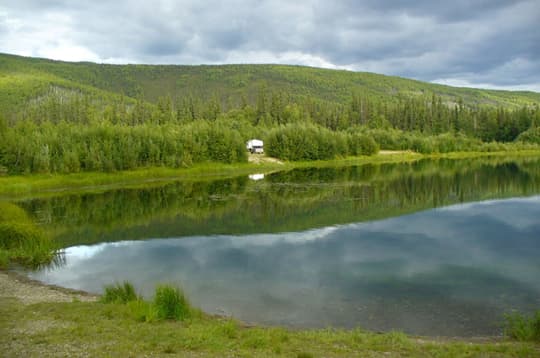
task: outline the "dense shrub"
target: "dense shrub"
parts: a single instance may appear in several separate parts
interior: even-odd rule
[[[502,151],[512,149],[532,149],[532,147],[527,147],[522,144],[509,144],[495,142],[483,143],[479,139],[468,137],[460,133],[445,133],[431,136],[416,132],[405,132],[394,130],[382,130],[377,129],[367,131],[366,135],[371,136],[382,149],[397,150],[412,150],[423,154],[440,153],[445,153],[461,151]]]
[[[265,147],[269,155],[275,157],[285,160],[297,161],[302,160],[321,160],[334,158],[338,155],[346,155],[346,145],[344,149],[341,143],[343,139],[342,137],[338,144],[338,137],[344,135],[310,124],[299,124],[295,123],[275,128],[267,135]]]
[[[460,151],[474,151],[480,148],[481,143],[478,139],[469,138],[459,134],[455,135],[450,133],[445,133],[434,137],[432,137],[434,141],[435,145],[435,152],[444,153]]]
[[[318,126],[311,124],[305,124],[295,123],[272,129],[266,138],[266,142],[265,146],[269,155],[282,159],[294,161],[305,160],[326,160],[335,158],[339,156],[356,155],[371,155],[378,152],[379,147],[373,138],[357,130],[348,132],[334,131]]]
[[[378,144],[381,149],[394,150],[401,150],[412,149],[409,137],[406,133],[398,130],[388,129],[374,129],[365,133],[369,136]]]
[[[10,173],[72,173],[82,171],[110,171],[134,169],[139,167],[156,166],[179,167],[207,161],[230,163],[248,161],[243,139],[237,131],[221,124],[210,124],[204,120],[186,125],[154,125],[150,124],[134,126],[114,125],[109,124],[87,125],[60,123],[56,125],[49,123],[38,125],[30,123],[21,123],[10,129],[1,149],[0,165],[8,168]]]
[[[371,155],[376,154],[379,150],[379,146],[377,142],[369,135],[357,132],[353,132],[348,135],[348,150],[349,154],[354,155]]]

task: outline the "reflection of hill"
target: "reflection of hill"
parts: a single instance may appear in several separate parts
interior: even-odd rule
[[[441,160],[423,160],[416,163],[372,165],[340,168],[300,169],[270,175],[262,182],[251,182],[246,177],[208,182],[179,182],[151,188],[116,190],[100,194],[71,195],[27,201],[19,203],[51,231],[66,245],[120,240],[193,235],[294,231],[318,227],[390,217],[434,207],[483,199],[530,195],[540,192],[540,159],[505,160],[499,159]]]

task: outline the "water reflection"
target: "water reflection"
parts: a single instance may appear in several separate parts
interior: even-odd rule
[[[105,193],[92,193],[80,195],[69,195],[23,201],[18,203],[65,246],[99,242],[202,235],[268,233],[308,230],[314,228],[392,217],[440,206],[486,199],[533,195],[540,193],[540,160],[536,158],[497,158],[468,160],[426,160],[410,163],[356,166],[340,168],[310,168],[274,173],[257,182],[244,177],[211,181],[185,181],[135,189],[112,190]]]
[[[248,176],[250,180],[256,181],[264,179],[265,175],[261,173],[257,173],[259,174],[251,174]]]
[[[530,198],[493,201],[452,206],[384,220],[333,226],[305,231],[274,234],[222,235],[208,235],[141,241],[132,241],[73,247],[66,249],[66,266],[30,274],[33,278],[64,286],[99,292],[104,284],[128,279],[149,296],[157,282],[181,283],[194,303],[209,312],[232,315],[251,322],[306,327],[362,327],[377,330],[399,329],[413,334],[470,336],[499,333],[498,320],[503,312],[513,309],[532,311],[540,306],[540,196]]]

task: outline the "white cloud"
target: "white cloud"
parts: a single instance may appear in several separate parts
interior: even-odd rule
[[[219,61],[215,63],[251,63],[266,64],[270,63],[281,64],[288,64],[301,65],[333,69],[346,69],[353,70],[353,67],[345,65],[344,66],[336,65],[319,56],[298,51],[289,51],[281,53],[275,53],[268,51],[248,51],[244,52],[238,51],[230,51],[224,61]]]
[[[501,90],[524,91],[529,91],[540,92],[540,84],[522,85],[499,85],[491,83],[484,83],[480,82],[478,83],[471,82],[467,80],[458,78],[447,78],[445,79],[436,79],[430,82],[456,87],[466,87],[471,88],[490,89]]]

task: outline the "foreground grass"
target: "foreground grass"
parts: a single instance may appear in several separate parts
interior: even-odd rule
[[[293,357],[375,356],[456,357],[478,356],[501,357],[505,356],[536,357],[540,355],[540,344],[505,341],[493,341],[474,342],[412,338],[400,333],[375,334],[357,329],[350,331],[329,329],[317,330],[289,330],[282,328],[246,327],[233,320],[200,315],[181,321],[136,322],[133,318],[132,306],[118,303],[108,304],[97,302],[48,303],[24,305],[15,299],[1,298],[0,306],[0,351],[9,356],[43,357],[50,356],[152,356],[170,354],[181,356],[233,356],[256,357],[276,356]]]
[[[0,196],[7,197],[16,197],[53,195],[58,192],[91,192],[102,191],[117,188],[122,188],[147,186],[156,183],[179,180],[213,180],[257,173],[262,173],[266,174],[278,171],[309,167],[332,167],[352,165],[375,164],[409,162],[428,158],[435,159],[440,158],[459,159],[480,157],[531,156],[540,156],[540,150],[525,150],[521,151],[483,152],[460,152],[425,155],[409,151],[385,153],[384,152],[371,156],[349,157],[325,161],[281,162],[264,161],[260,163],[241,163],[233,164],[211,163],[199,164],[189,168],[181,168],[177,169],[160,167],[144,168],[134,170],[110,173],[90,172],[71,174],[28,175],[0,177]]]

